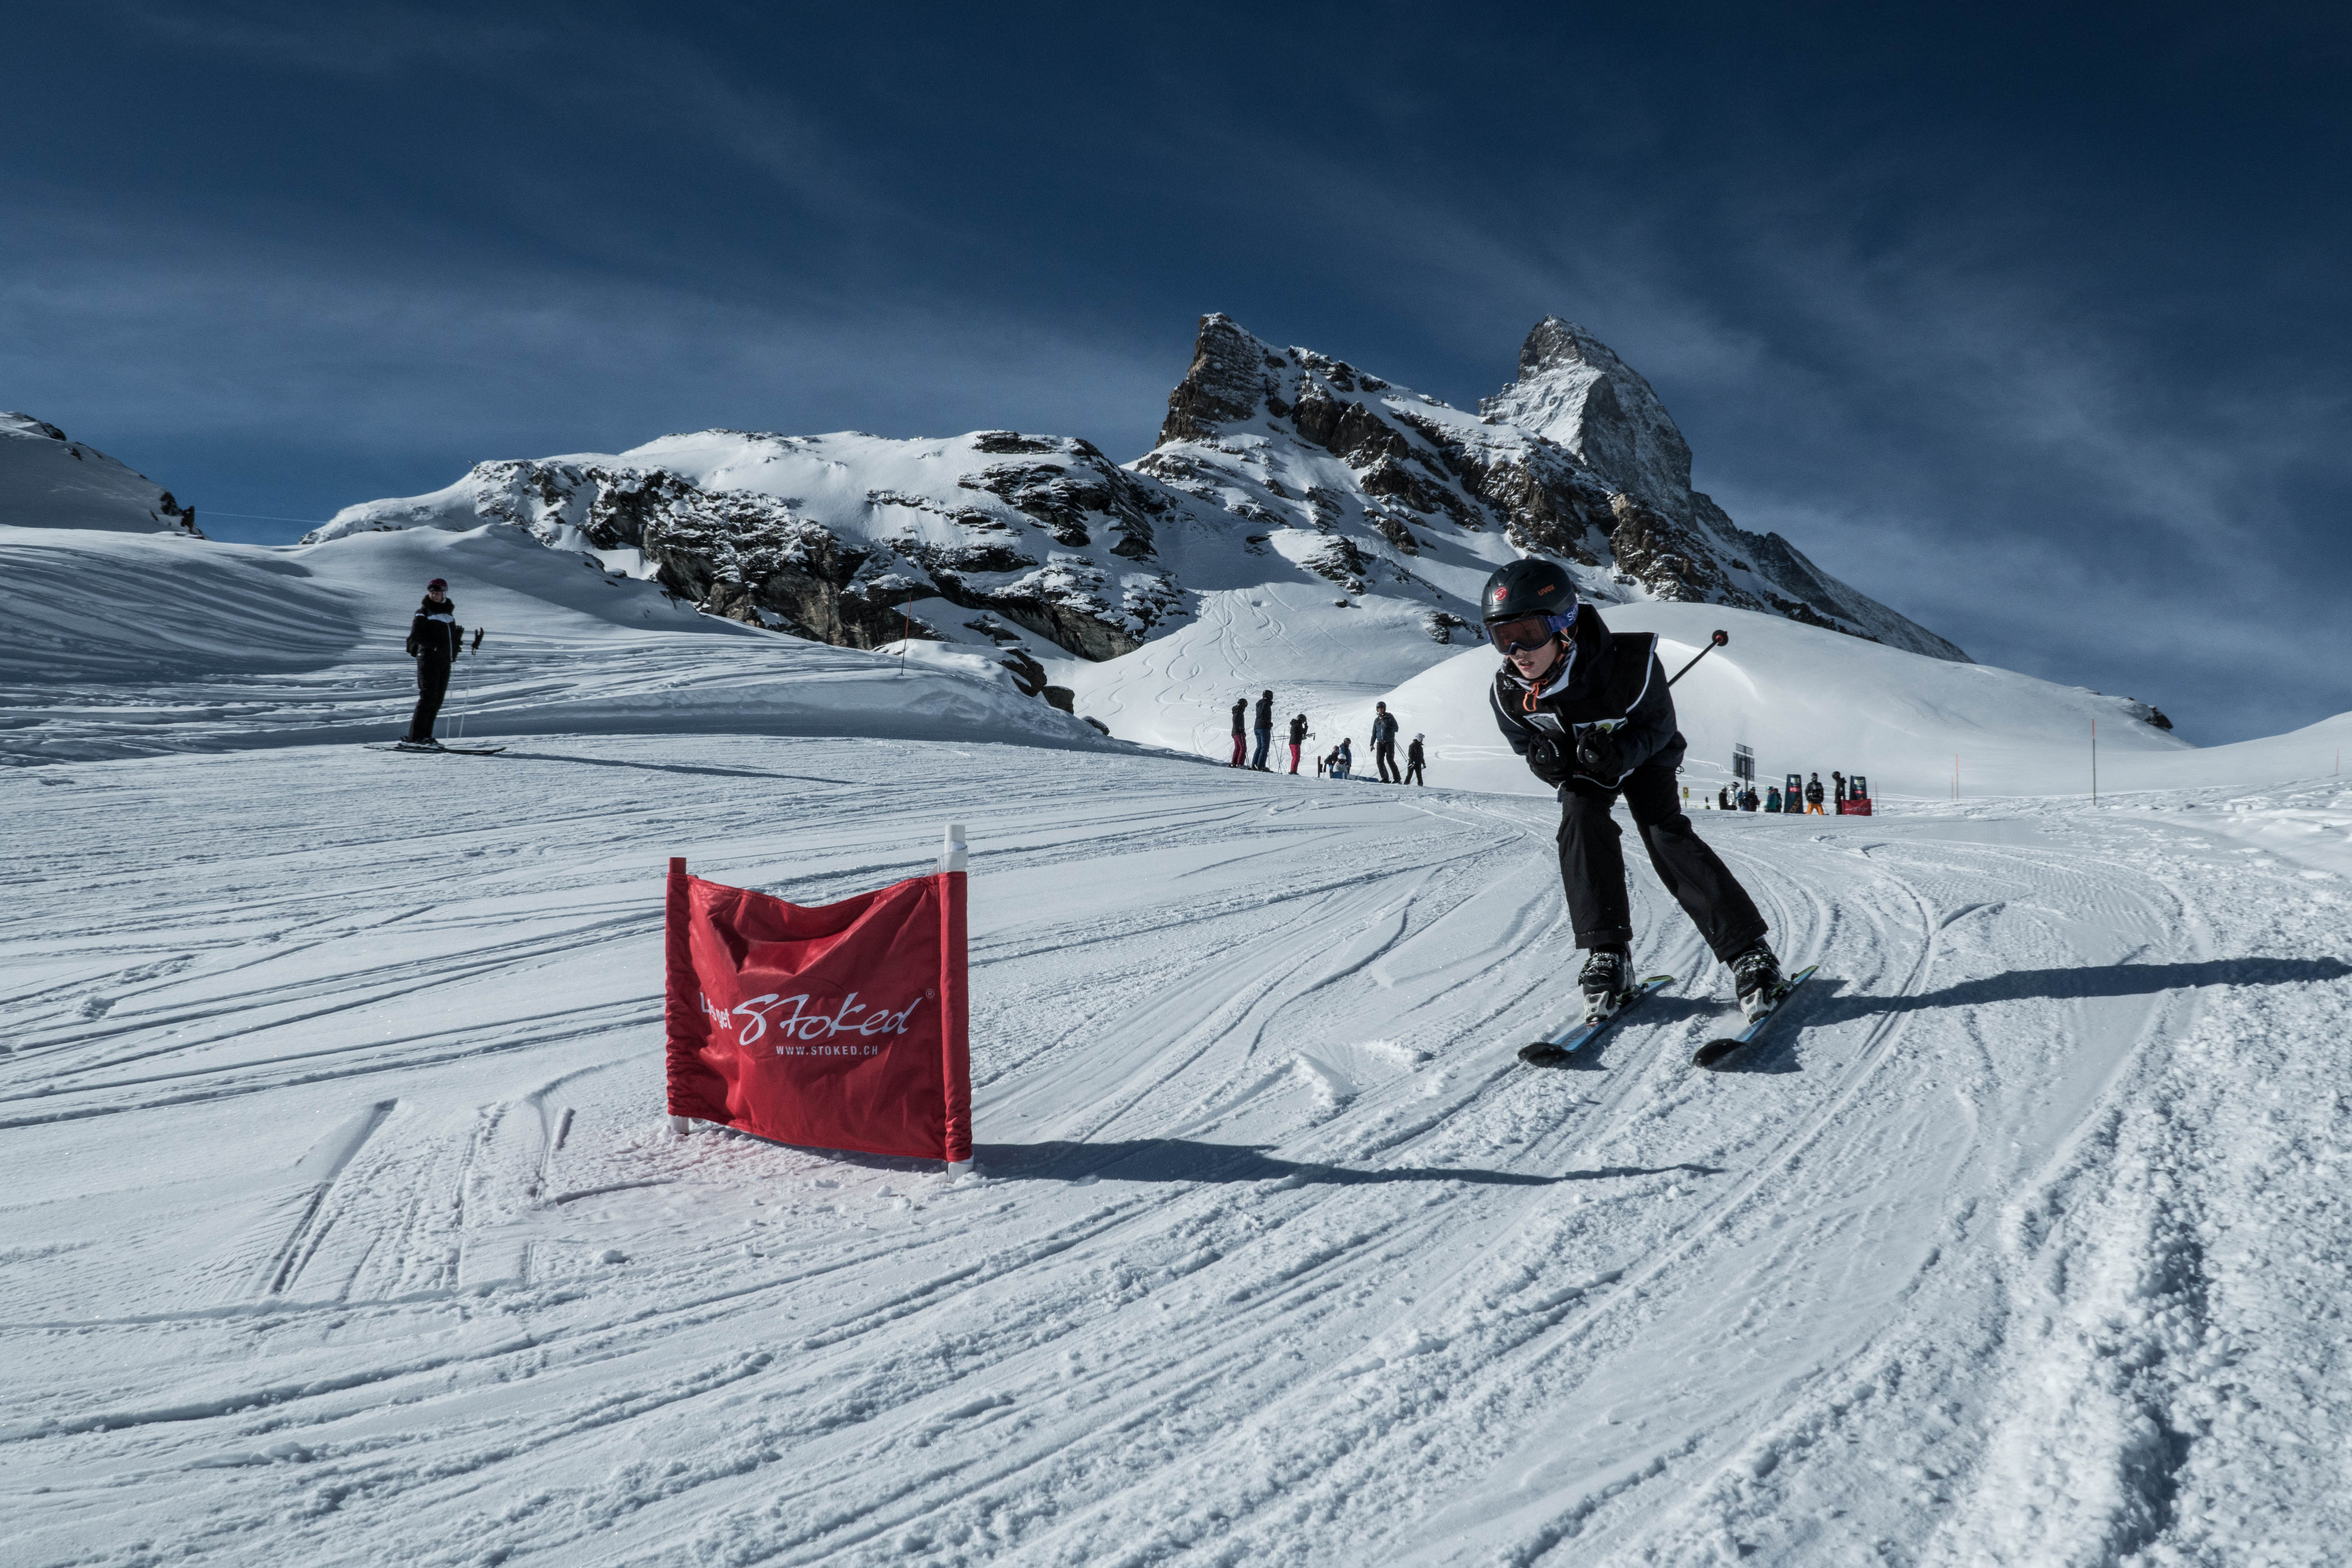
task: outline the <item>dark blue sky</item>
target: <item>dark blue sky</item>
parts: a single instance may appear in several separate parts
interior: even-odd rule
[[[288,541],[309,521],[352,501],[442,487],[477,459],[618,447],[701,426],[932,435],[997,425],[1084,435],[1122,458],[1149,447],[1203,310],[1466,405],[1508,379],[1520,337],[1547,310],[1583,321],[1652,379],[1692,441],[1697,480],[1748,527],[1778,529],[1825,567],[1997,664],[2158,702],[2201,743],[2275,732],[2352,708],[2352,291],[2346,285],[2352,28],[2340,7],[1434,6],[1058,7],[352,5],[16,6],[0,73],[0,404],[52,420],[180,492],[217,537]]]

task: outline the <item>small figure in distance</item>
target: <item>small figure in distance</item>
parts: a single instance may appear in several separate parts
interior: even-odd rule
[[[1804,791],[1805,815],[1828,815],[1823,806],[1825,793],[1818,773],[1813,773]]]
[[[1768,787],[1764,805],[1762,808],[1766,814],[1779,814],[1781,810],[1781,797],[1778,784]]]
[[[1351,740],[1343,736],[1331,754],[1329,776],[1335,779],[1349,777],[1352,764]]]
[[[463,651],[463,628],[456,622],[454,601],[446,597],[446,580],[436,576],[429,582],[406,638],[406,652],[415,660],[419,695],[403,744],[437,747],[432,729],[447,691],[454,659]]]
[[[1717,810],[1729,811],[1733,809],[1728,787],[1727,786],[1718,790]]]
[[[1398,783],[1402,778],[1396,763],[1395,747],[1399,726],[1395,718],[1387,711],[1385,701],[1376,702],[1376,715],[1372,724],[1370,738],[1375,755],[1378,775],[1382,783]]]
[[[1835,803],[1842,806],[1848,798],[1846,780],[1842,772],[1833,771],[1832,775]]]
[[[1232,754],[1229,765],[1235,768],[1243,767],[1245,758],[1245,721],[1248,705],[1246,698],[1239,698],[1234,703],[1231,713]]]
[[[1653,634],[1612,634],[1591,605],[1580,605],[1567,570],[1551,561],[1527,557],[1496,570],[1482,590],[1483,620],[1491,644],[1505,657],[1488,692],[1497,728],[1538,779],[1554,786],[1563,812],[1557,839],[1562,880],[1576,945],[1589,954],[1578,977],[1588,1021],[1611,1017],[1630,992],[1631,910],[1614,805],[1622,793],[1657,875],[1733,977],[1741,1012],[1752,1021],[1774,1006],[1785,984],[1757,906],[1678,805],[1674,777],[1686,750]]]
[[[1748,813],[1757,813],[1759,808],[1759,798],[1751,783],[1745,790],[1740,800],[1740,809]]]
[[[1273,691],[1265,689],[1256,704],[1254,714],[1255,751],[1251,764],[1255,771],[1269,771],[1267,757],[1271,743],[1273,725]]]
[[[1416,733],[1408,746],[1406,773],[1404,782],[1425,786],[1424,765],[1424,734]]]
[[[1290,755],[1290,773],[1296,775],[1299,772],[1301,751],[1304,742],[1310,733],[1307,718],[1303,712],[1296,715],[1289,724],[1288,742]],[[1318,763],[1318,777],[1322,771]]]

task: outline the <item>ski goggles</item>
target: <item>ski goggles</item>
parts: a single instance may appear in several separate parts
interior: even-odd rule
[[[1486,631],[1494,647],[1507,655],[1538,648],[1557,637],[1565,636],[1575,623],[1575,611],[1567,614],[1536,616],[1487,625]]]

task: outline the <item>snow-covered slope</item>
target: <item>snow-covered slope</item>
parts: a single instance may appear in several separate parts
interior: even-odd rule
[[[615,568],[656,580],[716,614],[841,646],[873,648],[915,635],[1006,654],[1034,689],[1033,647],[1100,660],[1128,650],[1191,611],[1177,577],[1203,542],[1220,542],[1189,499],[1120,469],[1084,441],[990,430],[942,440],[891,440],[855,432],[810,437],[709,431],[657,440],[625,452],[480,464],[455,485],[429,495],[348,507],[305,540],[314,543],[379,531],[509,525],[562,551],[593,550]]]
[[[1079,1564],[2326,1564],[2352,1535],[2352,1373],[2341,1300],[2352,1247],[2344,1040],[2352,1035],[2352,785],[2170,795],[2130,812],[2011,801],[1826,822],[1702,818],[1791,954],[1825,971],[1745,1071],[1695,1075],[1688,1055],[1729,1016],[1727,986],[1635,853],[1635,963],[1680,981],[1573,1071],[1522,1068],[1515,1047],[1560,1019],[1570,964],[1547,801],[1238,774],[1167,758],[893,739],[545,736],[487,762],[313,748],[44,767],[11,787],[0,910],[0,1504],[11,1566],[459,1563]],[[821,902],[923,868],[944,818],[971,823],[976,1173],[663,1130],[659,966],[663,863]],[[632,599],[570,562],[588,597]]]
[[[202,538],[193,508],[183,508],[171,494],[124,465],[45,422],[22,413],[0,413],[0,526],[180,533]]]
[[[1713,629],[1727,630],[1730,640],[1692,668],[1672,689],[1679,723],[1689,747],[1685,771],[1695,805],[1730,781],[1735,745],[1753,748],[1759,792],[1789,773],[1864,774],[1878,795],[1946,799],[1954,793],[1956,763],[1959,797],[2090,793],[2095,722],[2103,790],[2253,781],[2182,768],[2186,760],[2209,755],[2149,721],[2153,710],[2128,697],[2106,696],[1987,666],[1935,659],[1777,617],[1718,606],[1651,603],[1601,611],[1612,630],[1656,632],[1670,678],[1705,647]],[[1467,651],[1382,694],[1407,734],[1428,734],[1433,779],[1465,787],[1549,795],[1500,740],[1486,695],[1500,657],[1484,648]],[[1332,715],[1355,740],[1360,758],[1372,708],[1361,700],[1349,712]]]
[[[649,584],[543,547],[512,528],[477,528],[374,533],[288,550],[68,530],[0,528],[0,578],[9,582],[16,611],[0,652],[0,763],[268,746],[328,740],[388,739],[401,731],[416,692],[404,642],[425,580],[448,577],[462,625],[487,628],[483,649],[460,660],[441,731],[487,737],[577,731],[1002,738],[1079,749],[1107,745],[1094,729],[1025,695],[993,660],[929,647],[912,660],[803,641],[704,614]]]

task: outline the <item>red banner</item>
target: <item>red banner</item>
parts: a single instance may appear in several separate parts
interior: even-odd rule
[[[940,872],[813,909],[694,878],[674,861],[667,889],[666,1010],[668,1112],[726,1125],[783,1143],[956,1162],[971,1159],[971,1139],[964,872]]]

